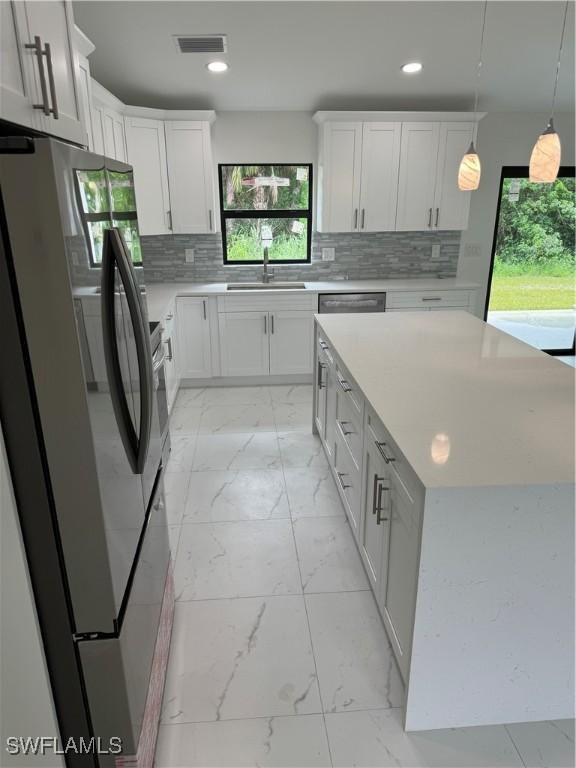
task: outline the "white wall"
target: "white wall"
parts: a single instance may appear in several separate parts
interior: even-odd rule
[[[458,277],[480,283],[477,311],[479,316],[483,316],[497,207],[501,170],[504,165],[528,166],[531,152],[536,139],[546,126],[548,115],[531,113],[493,113],[487,115],[480,123],[478,139],[478,150],[482,165],[482,175],[479,189],[473,192],[468,230],[463,233],[458,270]],[[567,114],[558,114],[555,119],[555,126],[562,140],[562,164],[574,165],[574,114]],[[479,256],[467,255],[469,246],[479,246]]]
[[[0,679],[0,764],[2,768],[42,766],[46,768],[64,768],[63,758],[50,752],[43,756],[10,756],[5,749],[7,736],[59,736],[51,691],[25,556],[2,433],[0,428]]]
[[[268,112],[218,112],[213,131],[213,149],[216,163],[304,163],[317,162],[317,127],[312,118],[312,112]]]

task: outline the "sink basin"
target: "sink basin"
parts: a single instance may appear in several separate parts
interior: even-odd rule
[[[305,284],[301,282],[273,282],[265,283],[261,282],[247,283],[239,283],[227,284],[227,290],[230,291],[255,290],[268,290],[301,289],[305,289]]]

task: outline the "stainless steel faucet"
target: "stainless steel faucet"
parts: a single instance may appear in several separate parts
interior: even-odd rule
[[[269,250],[266,245],[263,250],[263,263],[262,282],[266,284],[270,282],[274,276],[274,271],[268,267],[269,261]]]

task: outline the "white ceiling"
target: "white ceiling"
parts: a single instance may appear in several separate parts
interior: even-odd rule
[[[468,109],[472,107],[483,3],[475,0],[378,2],[197,2],[133,1],[95,2],[83,0],[74,3],[75,21],[97,47],[90,59],[93,76],[125,102],[145,107],[230,110],[415,109]],[[564,5],[556,0],[491,0],[488,4],[479,109],[487,111],[549,111],[551,101]],[[229,71],[223,75],[212,75],[204,68],[208,59],[221,57],[179,53],[171,37],[176,34],[227,34]],[[570,1],[558,95],[558,111],[574,110],[574,1]],[[417,59],[425,65],[422,74],[412,76],[401,75],[400,64]]]

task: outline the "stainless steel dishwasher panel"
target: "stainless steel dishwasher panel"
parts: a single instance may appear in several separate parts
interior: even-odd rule
[[[337,294],[319,294],[319,313],[353,313],[384,312],[386,305],[386,293],[361,293],[351,294],[347,293]]]

